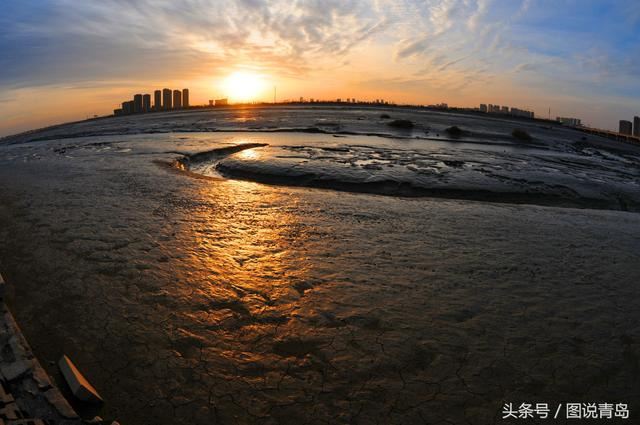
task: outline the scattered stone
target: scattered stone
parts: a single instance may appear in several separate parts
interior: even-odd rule
[[[87,422],[90,424],[102,423],[103,421],[103,419],[99,416],[95,416],[95,417]]]
[[[456,160],[443,160],[443,163],[449,167],[460,168],[464,166],[464,161]]]
[[[31,363],[22,359],[17,361],[0,365],[0,372],[4,378],[8,381],[12,381],[17,379],[21,377],[31,370]]]
[[[388,123],[389,126],[397,128],[407,129],[411,129],[414,127],[414,123],[410,120],[398,119],[399,120],[394,120]]]
[[[382,119],[390,119],[390,116],[387,114],[381,114],[380,117]]]
[[[11,403],[15,401],[13,395],[6,391],[3,384],[1,382],[0,385],[0,403],[4,405],[7,404]]]
[[[19,358],[30,359],[34,357],[27,345],[26,341],[23,340],[20,335],[13,335],[9,340],[9,344],[11,348],[15,358]]]
[[[78,418],[78,416],[68,403],[65,398],[61,395],[60,391],[55,388],[52,388],[44,392],[44,395],[49,404],[55,407],[55,408],[61,416],[65,418],[72,419]]]
[[[457,126],[454,126],[450,127],[445,130],[450,136],[455,137],[459,137],[463,135],[464,133],[464,131]]]
[[[67,356],[63,355],[59,361],[58,365],[66,381],[75,397],[82,401],[93,403],[100,403],[104,401],[95,389],[78,370]]]
[[[528,132],[522,129],[517,129],[517,128],[512,131],[512,136],[517,139],[523,141],[530,141],[533,139],[532,138]]]
[[[0,408],[0,417],[5,418],[9,420],[15,420],[21,417],[21,413],[19,409],[15,403],[12,403]]]
[[[45,390],[52,387],[51,382],[48,376],[44,370],[40,367],[37,366],[33,368],[33,377],[37,385],[40,390]]]

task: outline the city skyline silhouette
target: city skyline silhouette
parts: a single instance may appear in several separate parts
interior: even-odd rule
[[[211,99],[228,98],[230,102],[271,102],[277,85],[279,99],[354,97],[368,102],[380,97],[395,103],[423,105],[445,103],[459,108],[487,103],[516,106],[540,116],[575,117],[592,126],[618,131],[619,119],[632,120],[639,110],[640,5],[632,1],[587,0],[577,7],[570,1],[553,2],[553,8],[540,1],[499,2],[450,0],[419,2],[394,0],[291,4],[279,0],[230,3],[186,1],[179,5],[156,6],[150,1],[134,4],[111,1],[70,6],[63,1],[49,0],[37,3],[9,1],[0,19],[4,31],[0,38],[0,46],[5,53],[0,78],[0,112],[5,118],[0,126],[0,136],[110,112],[132,93],[142,93],[146,87],[191,87],[191,104],[206,104]]]

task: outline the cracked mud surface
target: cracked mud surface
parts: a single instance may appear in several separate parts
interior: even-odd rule
[[[240,142],[263,142],[246,135],[229,136],[172,134],[62,140],[15,146],[1,157],[0,268],[13,287],[9,302],[30,344],[45,367],[63,353],[70,355],[106,400],[101,417],[118,419],[122,424],[301,423],[426,423],[481,424],[502,423],[499,415],[504,402],[627,402],[633,415],[640,410],[640,288],[640,214],[422,198],[411,199],[314,189],[271,186],[244,181],[195,179],[157,166],[153,161],[172,161],[178,152],[196,152]]]

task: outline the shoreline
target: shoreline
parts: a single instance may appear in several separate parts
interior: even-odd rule
[[[19,136],[25,136],[36,133],[76,124],[106,120],[114,118],[137,116],[142,116],[150,114],[165,114],[204,111],[218,111],[242,109],[277,108],[297,108],[301,107],[311,109],[315,108],[330,109],[372,109],[393,111],[402,110],[425,111],[435,113],[447,113],[473,116],[484,115],[491,119],[512,119],[527,122],[538,122],[552,124],[559,124],[555,121],[542,118],[529,118],[497,114],[489,116],[489,114],[458,108],[452,108],[445,110],[422,105],[397,104],[343,103],[329,102],[306,103],[295,102],[285,103],[243,103],[218,106],[199,105],[181,109],[169,110],[151,111],[144,113],[116,116],[112,114],[58,123],[0,136],[0,143],[7,139]]]

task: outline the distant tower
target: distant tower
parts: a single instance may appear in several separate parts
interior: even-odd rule
[[[626,120],[620,120],[619,123],[619,133],[627,135],[631,135],[632,133],[632,126],[633,126],[631,122]]]
[[[143,103],[143,99],[141,94],[136,94],[135,96],[134,94],[133,107],[133,111],[134,113],[138,113],[142,112]]]
[[[172,93],[171,89],[165,88],[164,88],[162,92],[163,94],[163,108],[164,110],[168,110],[172,109]]]
[[[142,111],[145,112],[149,112],[151,109],[151,98],[150,94],[144,94],[142,98]]]
[[[161,90],[155,90],[154,93],[154,110],[158,111],[162,109],[162,94]]]
[[[634,117],[633,126],[633,135],[637,137],[640,137],[640,117],[636,116]]]
[[[184,88],[182,91],[182,104],[183,108],[187,108],[190,106],[189,99],[189,90],[188,88]]]
[[[182,105],[182,92],[179,90],[174,90],[173,93],[173,108],[176,109],[181,109]]]

